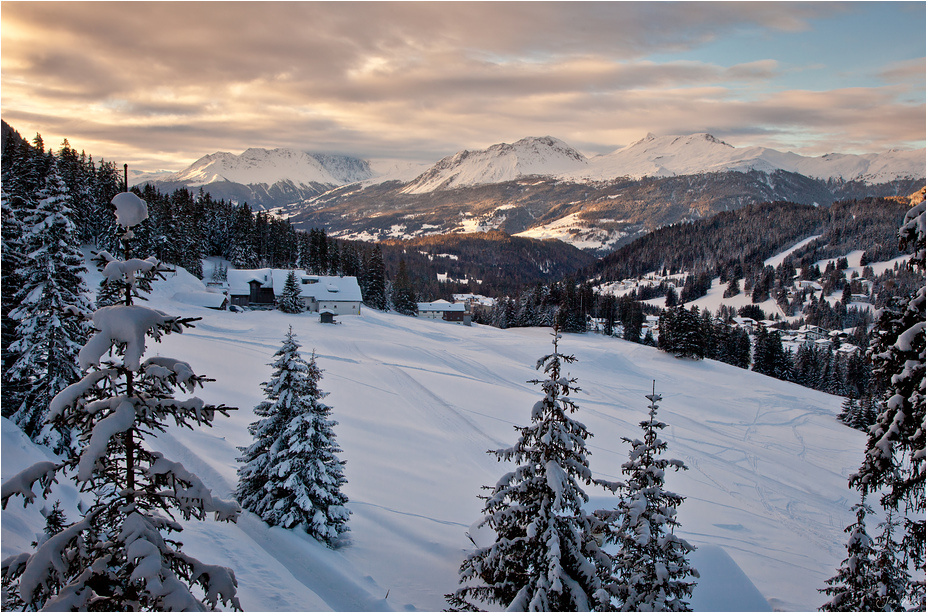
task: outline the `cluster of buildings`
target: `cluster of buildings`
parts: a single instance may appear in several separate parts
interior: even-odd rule
[[[287,269],[262,268],[258,269],[231,269],[226,272],[226,281],[214,281],[209,283],[212,292],[180,297],[181,301],[216,309],[235,308],[274,308],[282,293],[287,277],[291,271]],[[323,316],[356,315],[361,314],[362,294],[356,277],[313,275],[296,269],[295,273],[303,306],[306,311],[319,313]],[[461,295],[452,302],[442,300],[418,304],[419,317],[461,323],[468,326],[471,322],[473,311],[479,308],[491,307],[491,299],[474,295]]]

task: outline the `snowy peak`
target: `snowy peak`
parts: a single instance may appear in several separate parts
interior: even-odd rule
[[[751,150],[745,155],[745,150],[740,150],[706,132],[683,136],[657,136],[650,134],[638,141],[604,156],[593,158],[587,171],[580,173],[580,177],[600,180],[623,176],[641,178],[646,176],[661,177],[719,171],[752,169],[771,171],[777,168],[766,160],[754,160],[755,152]]]
[[[714,145],[718,145],[729,148],[733,148],[733,146],[707,133],[700,133],[684,136],[667,136],[659,137],[649,132],[646,137],[632,144],[618,150],[618,151],[635,149],[640,150],[677,150],[696,147],[710,148]]]
[[[472,151],[465,150],[444,158],[427,171],[408,184],[402,191],[408,194],[418,194],[449,189],[510,181],[524,176],[539,175],[558,175],[578,171],[589,163],[586,157],[559,139],[547,136],[525,138],[511,144],[505,143],[496,144],[484,150]]]
[[[246,185],[262,184],[271,185],[283,181],[306,185],[316,183],[337,186],[364,180],[374,175],[366,161],[346,156],[311,153],[297,150],[281,148],[273,149],[249,148],[239,155],[226,152],[218,152],[204,156],[185,169],[169,177],[160,177],[159,180],[171,180],[195,186],[224,181]]]
[[[666,177],[717,172],[758,170],[767,173],[783,170],[804,175],[815,179],[857,181],[873,184],[881,183],[900,178],[923,178],[925,174],[925,153],[923,149],[914,151],[891,151],[881,154],[854,155],[833,153],[818,157],[808,157],[763,147],[737,148],[706,133],[684,136],[656,136],[649,134],[644,138],[612,153],[589,160],[588,167],[565,178],[603,180],[624,176],[639,179],[645,177]]]

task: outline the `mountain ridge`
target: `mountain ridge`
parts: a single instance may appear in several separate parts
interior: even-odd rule
[[[406,183],[402,193],[413,194],[508,181],[530,176],[551,176],[562,180],[601,181],[629,177],[635,179],[700,174],[714,172],[759,170],[767,173],[783,170],[822,180],[861,181],[867,183],[882,183],[897,179],[925,178],[925,150],[890,150],[882,153],[848,154],[833,152],[815,158],[764,147],[735,147],[706,132],[687,135],[656,136],[652,134],[610,153],[589,158],[565,142],[552,136],[526,137],[513,143],[498,143],[481,150],[462,150],[443,158]],[[192,188],[224,181],[246,185],[289,181],[295,184],[317,184],[338,187],[356,182],[375,183],[378,174],[367,160],[351,156],[317,153],[286,148],[266,149],[252,147],[237,155],[227,152],[207,154],[183,170],[167,175],[159,174],[157,182],[185,183]],[[393,176],[383,172],[382,178],[392,180]]]
[[[768,173],[783,170],[822,180],[863,181],[869,183],[884,183],[898,178],[924,178],[924,150],[902,151],[891,150],[880,154],[851,154],[829,153],[815,158],[764,147],[735,147],[707,133],[659,137],[649,134],[643,139],[605,155],[591,159],[587,169],[561,178],[606,180],[622,174],[633,178],[675,176],[713,172],[757,170]]]
[[[817,206],[851,198],[905,196],[923,187],[925,173],[924,150],[859,155],[834,153],[814,158],[761,147],[737,148],[705,132],[680,136],[648,136],[608,154],[588,157],[561,140],[551,136],[524,138],[513,143],[499,143],[482,150],[461,150],[424,169],[412,164],[385,166],[350,157],[310,153],[286,149],[248,149],[240,155],[219,152],[205,156],[180,173],[150,183],[162,191],[199,186],[218,198],[245,203],[289,219],[298,228],[324,227],[333,236],[350,239],[379,240],[498,229],[511,234],[537,238],[556,238],[600,255],[661,226],[704,217],[753,203],[784,200]]]

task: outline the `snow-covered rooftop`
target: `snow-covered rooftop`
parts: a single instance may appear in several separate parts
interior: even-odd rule
[[[313,297],[317,301],[333,301],[358,302],[362,301],[362,295],[356,277],[349,277],[312,275],[296,269],[296,275],[302,297]],[[285,284],[289,269],[278,269],[264,268],[262,269],[237,269],[228,271],[229,290],[231,295],[244,295],[249,293],[250,288],[249,284],[253,281],[259,282],[262,288],[272,288],[277,296],[281,292]]]
[[[465,312],[465,303],[453,303],[443,300],[439,300],[434,302],[430,302],[418,303],[418,309],[421,313],[423,311],[442,312]]]

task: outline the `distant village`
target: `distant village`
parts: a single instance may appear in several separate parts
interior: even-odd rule
[[[261,268],[257,269],[223,269],[207,282],[208,292],[176,297],[180,300],[209,308],[235,311],[275,308],[290,269]],[[319,313],[321,322],[332,323],[335,317],[361,314],[363,299],[358,279],[352,276],[334,276],[316,275],[297,270],[295,274],[299,285],[302,305],[306,312]],[[795,351],[802,346],[829,347],[840,353],[849,355],[859,351],[859,347],[847,341],[847,331],[830,331],[817,326],[805,325],[795,330],[782,326],[784,319],[758,320],[748,317],[734,317],[725,323],[753,334],[761,327],[779,330],[784,348]],[[453,301],[417,302],[419,318],[470,325],[479,312],[488,313],[496,304],[497,299],[477,294],[453,294]],[[654,273],[638,279],[629,279],[608,285],[607,291],[618,295],[631,292],[642,286],[652,286],[664,283],[681,287],[685,280],[686,274],[662,275]],[[656,339],[659,335],[659,316],[647,314],[642,329],[642,338],[649,333]],[[797,282],[792,291],[823,291],[820,283],[802,280]],[[852,302],[862,305],[870,302],[867,294],[852,294]],[[604,329],[603,322],[591,319],[589,323],[593,332]],[[620,337],[624,331],[618,323],[613,334]]]

